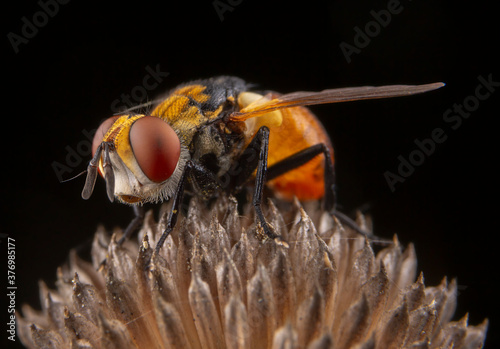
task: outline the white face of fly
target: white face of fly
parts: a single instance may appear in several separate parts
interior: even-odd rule
[[[117,153],[110,153],[111,164],[113,168],[114,182],[114,195],[121,203],[134,204],[150,202],[158,203],[169,199],[174,195],[185,167],[185,163],[189,158],[189,153],[186,148],[182,147],[180,156],[176,167],[171,176],[162,182],[158,183],[150,180],[143,172],[135,160],[135,165],[132,170],[125,164]]]

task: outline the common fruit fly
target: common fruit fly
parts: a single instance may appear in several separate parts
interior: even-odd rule
[[[251,92],[249,84],[237,77],[221,76],[180,85],[172,90],[166,97],[156,102],[151,112],[144,114],[128,111],[105,120],[98,128],[92,146],[93,156],[87,168],[87,176],[82,196],[85,200],[91,196],[98,172],[104,179],[109,200],[134,205],[135,216],[123,234],[121,243],[136,229],[143,219],[141,204],[173,199],[165,230],[154,249],[157,254],[165,240],[175,226],[186,187],[194,193],[208,199],[223,191],[234,193],[239,191],[250,181],[254,182],[252,202],[255,212],[256,223],[266,235],[279,243],[285,244],[266,221],[261,208],[265,184],[284,198],[296,197],[300,200],[322,199],[324,209],[339,217],[346,217],[335,210],[334,167],[334,155],[331,141],[320,122],[306,106],[322,104],[412,95],[436,89],[444,85],[440,83],[421,85],[401,85],[331,89],[315,92],[298,92],[280,95],[274,92]]]

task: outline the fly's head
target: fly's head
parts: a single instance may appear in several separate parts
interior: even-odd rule
[[[98,173],[105,179],[108,198],[112,201],[116,198],[123,203],[134,204],[162,201],[169,198],[174,193],[188,157],[187,149],[182,145],[177,134],[171,126],[160,118],[139,114],[137,115],[125,115],[112,117],[104,121],[98,128],[94,137],[92,148],[93,157],[88,166],[86,183],[82,192],[82,197],[87,200],[92,194],[96,178]]]

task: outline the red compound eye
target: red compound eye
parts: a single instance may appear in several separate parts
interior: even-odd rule
[[[159,118],[151,116],[146,116],[139,119],[131,126],[130,135],[130,143],[137,162],[144,173],[150,180],[157,183],[162,182],[170,177],[176,168],[180,155],[180,142],[176,133],[166,122]]]
[[[118,118],[120,117],[118,116],[114,116],[107,119],[102,123],[101,124],[97,130],[94,136],[92,146],[92,155],[93,157],[98,147],[102,142],[104,137],[107,132]]]

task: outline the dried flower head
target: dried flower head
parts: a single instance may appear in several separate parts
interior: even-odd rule
[[[56,290],[50,290],[41,282],[42,311],[36,311],[27,305],[22,308],[23,317],[18,314],[19,334],[22,342],[30,348],[345,348],[481,348],[485,339],[487,320],[478,326],[467,326],[467,316],[456,322],[451,321],[456,305],[456,282],[444,280],[436,287],[425,287],[422,274],[416,275],[416,257],[412,244],[404,250],[396,240],[376,254],[365,238],[342,226],[328,215],[312,209],[309,214],[296,202],[287,210],[270,203],[268,220],[289,244],[289,248],[261,238],[252,221],[238,215],[236,200],[222,197],[210,211],[196,200],[192,202],[187,216],[169,237],[159,256],[154,256],[150,268],[145,264],[152,254],[152,248],[163,230],[164,222],[156,223],[150,211],[138,236],[139,244],[130,241],[122,246],[117,246],[119,231],[110,238],[102,228],[96,233],[92,250],[92,264],[80,259],[73,250],[70,254],[69,264],[59,269]],[[106,257],[106,265],[98,268]]]

